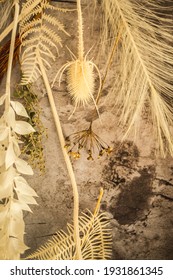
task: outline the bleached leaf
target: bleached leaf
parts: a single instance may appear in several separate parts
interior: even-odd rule
[[[30,133],[35,132],[34,128],[28,123],[24,121],[16,121],[15,125],[14,130],[16,133],[21,135],[30,134]]]
[[[24,117],[29,118],[29,117],[25,108],[20,102],[16,101],[12,101],[10,102],[13,108],[17,115],[23,116]]]
[[[9,241],[8,246],[9,254],[8,252],[9,258],[10,259],[15,260],[19,258],[20,258],[20,254],[22,254],[26,251],[25,250],[29,248],[29,247],[25,245],[23,241],[22,241],[18,238],[10,238]],[[15,253],[17,254],[14,254]]]
[[[18,193],[18,197],[19,201],[23,204],[23,203],[28,204],[36,204],[37,206],[37,203],[35,199],[31,196],[29,195],[30,196],[20,193]]]
[[[37,195],[35,191],[29,186],[27,182],[24,178],[20,176],[16,176],[14,179],[16,187],[16,191],[19,193],[30,196],[36,196],[37,198]]]
[[[4,205],[0,205],[0,229],[1,229],[4,223],[5,218],[6,220],[8,209],[8,205],[7,203],[4,207]]]
[[[10,106],[9,110],[6,116],[6,120],[8,124],[8,126],[14,128],[16,120],[15,122],[15,113],[12,107]]]
[[[24,210],[32,213],[31,209],[30,208],[26,203],[22,203],[18,200],[17,199],[13,199],[12,210],[13,211],[17,214],[17,213],[20,214],[22,210]]]
[[[21,153],[19,145],[19,143],[23,143],[16,138],[17,137],[12,137],[11,140],[13,144],[14,151],[17,157],[19,157],[19,156]]]
[[[19,158],[15,161],[15,164],[18,172],[24,174],[29,175],[33,175],[33,171],[29,164],[25,161]]]
[[[4,141],[7,137],[9,133],[9,128],[5,126],[3,127],[2,125],[0,128],[0,141]]]
[[[14,215],[14,212],[13,215],[10,220],[9,227],[9,234],[10,236],[14,236],[15,237],[20,236],[21,232],[24,232],[25,225],[22,217],[19,216],[19,218]]]
[[[1,96],[0,99],[0,106],[3,104],[6,98],[6,94],[5,94]]]
[[[16,174],[15,169],[12,167],[7,170],[9,171],[6,171],[1,174],[0,175],[0,199],[2,199],[6,197],[8,197],[12,194],[13,186],[13,181]]]
[[[15,162],[16,156],[14,152],[13,144],[11,141],[11,144],[10,142],[6,153],[5,162],[6,169],[7,169]]]
[[[4,165],[5,161],[5,157],[6,153],[5,151],[0,151],[0,166]]]

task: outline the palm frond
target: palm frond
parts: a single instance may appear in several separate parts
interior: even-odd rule
[[[121,38],[118,51],[119,55],[118,59],[119,65],[118,74],[115,75],[114,84],[112,88],[113,95],[115,96],[115,104],[120,115],[120,123],[128,129],[126,135],[132,131],[136,133],[140,123],[140,119],[144,111],[147,109],[153,126],[153,131],[158,142],[158,149],[161,155],[165,156],[167,152],[173,155],[173,139],[171,135],[171,127],[173,124],[173,119],[172,94],[173,90],[172,77],[173,61],[172,57],[173,51],[172,37],[173,18],[172,16],[173,6],[169,0],[162,0],[158,1],[146,0],[139,1],[135,0],[102,0],[104,15],[104,23],[103,42],[111,38],[114,40],[118,35],[119,30],[121,29]]]
[[[40,56],[44,65],[47,69],[51,67],[51,61],[55,60],[54,52],[58,53],[58,46],[62,46],[60,36],[49,27],[51,25],[55,26],[58,30],[68,34],[65,30],[63,24],[58,21],[55,16],[51,16],[48,14],[46,14],[47,10],[53,9],[52,10],[56,9],[56,7],[50,5],[48,0],[41,0],[39,4],[30,12],[28,13],[26,17],[21,20],[20,25],[20,38],[22,43],[21,64],[21,68],[23,75],[22,79],[21,84],[29,84],[33,82],[40,76],[40,72],[38,58]],[[28,9],[29,1],[24,4],[21,13],[25,13],[25,9]]]
[[[111,257],[111,236],[110,231],[107,226],[108,222],[105,214],[92,214],[89,210],[88,213],[83,213],[79,218],[79,230],[81,237],[81,247],[82,259],[86,260],[93,259],[91,260],[108,259]],[[56,233],[51,240],[49,240],[46,244],[42,246],[35,252],[27,257],[26,259],[53,260],[75,260],[76,258],[75,251],[76,253],[76,245],[74,239],[74,229],[73,225],[67,224],[67,233],[61,230]]]

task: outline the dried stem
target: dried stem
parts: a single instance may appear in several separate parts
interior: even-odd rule
[[[65,142],[60,122],[58,114],[56,108],[52,92],[47,76],[43,63],[40,56],[38,56],[39,65],[47,92],[50,104],[54,119],[59,139],[64,158],[71,182],[73,190],[74,204],[74,211],[73,215],[74,223],[74,238],[76,245],[76,259],[82,259],[80,242],[79,231],[79,224],[78,220],[79,214],[79,199],[78,190],[74,173],[71,162],[69,158],[68,154],[65,148]]]
[[[6,95],[7,95],[5,103],[5,107],[6,111],[8,111],[10,104],[10,98],[11,94],[10,90],[11,78],[11,74],[13,61],[13,57],[15,44],[16,33],[17,29],[19,13],[19,6],[18,1],[15,1],[15,10],[14,19],[13,24],[14,22],[13,29],[11,39],[10,49],[9,54],[7,73],[6,86]]]

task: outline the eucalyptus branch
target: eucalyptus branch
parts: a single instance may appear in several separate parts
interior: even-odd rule
[[[20,121],[16,120],[15,115],[16,114],[23,117],[28,118],[27,112],[26,111],[22,104],[16,101],[11,101],[10,90],[11,76],[14,47],[19,15],[19,4],[17,0],[15,0],[14,3],[15,10],[14,15],[14,22],[11,39],[9,59],[8,60],[8,65],[6,87],[6,93],[0,97],[0,106],[5,102],[5,109],[4,113],[0,119],[0,202],[0,259],[10,260],[11,259],[19,259],[21,254],[28,248],[24,243],[25,225],[23,219],[23,210],[31,211],[28,204],[37,204],[33,196],[37,196],[34,190],[28,185],[26,181],[20,174],[32,175],[33,173],[32,168],[23,160],[18,157],[21,155],[19,144],[19,135],[22,135],[34,132],[34,130],[31,125],[24,121]]]

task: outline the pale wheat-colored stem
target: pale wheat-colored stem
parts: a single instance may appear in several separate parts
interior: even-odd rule
[[[38,60],[44,83],[47,91],[48,97],[50,104],[56,127],[61,147],[66,165],[68,171],[72,186],[73,190],[74,202],[74,211],[73,215],[74,225],[74,238],[76,246],[76,259],[82,259],[81,248],[79,233],[79,223],[78,219],[79,215],[79,199],[78,188],[77,186],[75,177],[71,162],[69,158],[68,154],[65,148],[65,142],[59,118],[56,108],[52,92],[44,66],[41,58],[39,54],[38,56]]]
[[[79,39],[78,45],[79,43],[78,48],[78,57],[80,61],[83,61],[84,54],[84,50],[83,35],[83,21],[81,7],[81,0],[77,0],[77,5],[78,21],[78,41]]]
[[[13,24],[13,29],[11,37],[11,41],[9,54],[8,63],[7,73],[6,86],[6,97],[7,95],[5,102],[5,108],[7,112],[8,110],[10,105],[11,89],[10,91],[11,77],[12,68],[13,58],[15,42],[16,35],[18,22],[19,14],[19,6],[18,1],[15,1],[15,10]]]

